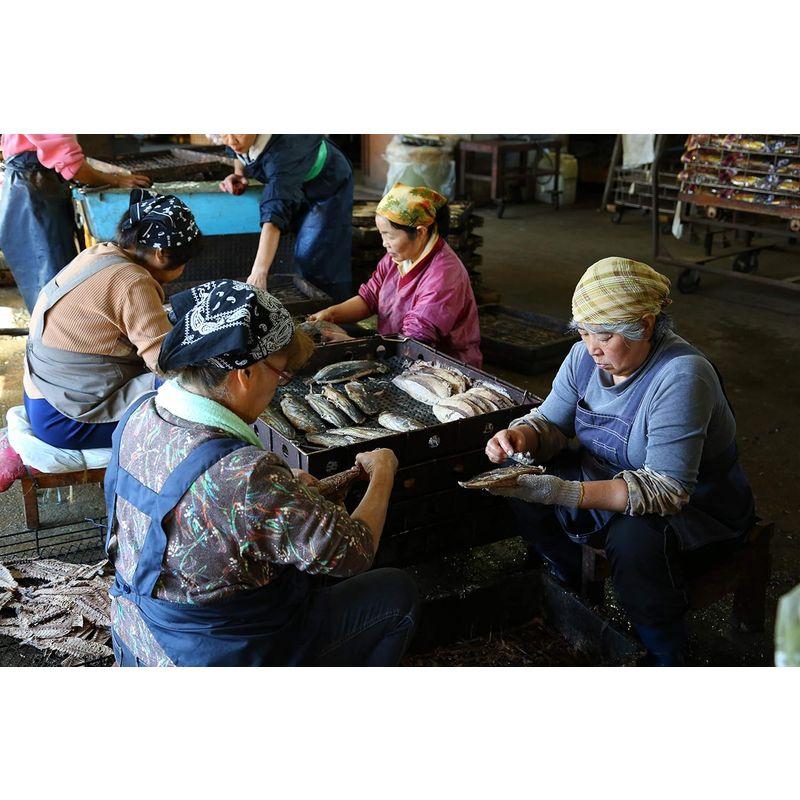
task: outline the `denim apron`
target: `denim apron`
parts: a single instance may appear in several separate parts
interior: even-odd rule
[[[593,411],[585,401],[585,395],[590,381],[598,369],[588,352],[584,353],[577,370],[576,381],[579,396],[575,416],[575,433],[581,448],[577,457],[556,460],[551,471],[566,479],[585,481],[611,480],[622,471],[641,469],[644,464],[632,464],[628,457],[628,441],[635,417],[650,386],[660,371],[671,359],[685,355],[703,355],[686,343],[678,342],[663,349],[627,392],[625,406],[617,416]],[[683,549],[691,550],[709,543],[741,536],[752,523],[754,512],[752,492],[738,460],[735,439],[723,452],[712,460],[701,457],[696,486],[687,505],[678,513],[669,517],[669,524],[677,535]],[[602,533],[617,512],[594,509],[578,509],[556,506],[555,512],[562,527],[575,542],[585,543],[594,535]]]
[[[167,548],[167,539],[163,523],[195,481],[223,457],[247,445],[244,441],[232,438],[215,438],[204,443],[190,453],[173,471],[157,494],[141,483],[119,464],[120,443],[126,424],[134,412],[156,393],[148,393],[136,401],[125,414],[114,433],[112,455],[105,477],[105,492],[109,523],[105,552],[109,553],[117,497],[122,497],[151,519],[131,581],[125,581],[118,571],[109,595],[133,602],[146,626],[176,666],[242,666],[293,665],[301,663],[313,639],[306,627],[305,611],[310,577],[292,568],[286,568],[275,581],[257,589],[239,593],[231,600],[221,603],[200,605],[165,601],[153,597]]]
[[[54,170],[43,167],[34,152],[23,152],[10,157],[5,162],[5,172],[0,195],[0,247],[11,270],[28,310],[32,310],[41,288],[77,255],[74,239],[74,216],[68,184]]]

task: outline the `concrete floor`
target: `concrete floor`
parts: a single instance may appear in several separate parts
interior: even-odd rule
[[[798,466],[800,375],[795,367],[800,357],[800,296],[765,291],[713,276],[704,276],[699,291],[689,296],[674,290],[671,310],[678,332],[706,353],[721,370],[737,414],[740,454],[755,491],[759,513],[777,524],[773,548],[774,562],[768,619],[773,619],[776,598],[800,581],[800,493],[796,493]],[[633,212],[619,225],[612,225],[608,215],[596,212],[598,202],[591,197],[583,203],[557,212],[541,204],[509,205],[501,221],[488,209],[485,214],[482,274],[486,285],[501,292],[503,304],[569,319],[571,292],[585,268],[600,258],[616,254],[650,262],[650,229],[647,220]],[[696,663],[764,664],[771,662],[771,631],[747,641],[727,635],[724,622],[727,607],[722,605],[694,619],[691,634]],[[23,340],[0,337],[0,413],[20,401]],[[760,273],[782,277],[800,273],[800,250],[762,254]],[[21,529],[18,487],[0,496],[0,533]],[[554,372],[527,376],[487,367],[544,397],[548,393]],[[81,512],[96,513],[100,495],[87,488],[77,495]],[[0,289],[0,306],[20,306],[16,290]],[[700,255],[700,248],[676,243],[670,246],[677,254]],[[674,280],[678,270],[658,267]],[[713,638],[715,646],[705,647]],[[53,514],[63,513],[55,506]]]

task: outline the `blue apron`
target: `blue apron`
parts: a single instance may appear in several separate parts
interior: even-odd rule
[[[295,174],[292,179],[301,187],[303,202],[290,223],[290,228],[295,234],[294,260],[296,268],[304,278],[333,296],[337,302],[351,297],[352,219],[354,180],[349,160],[333,142],[323,139],[327,154],[321,170]],[[307,147],[310,136],[282,136],[274,136],[267,148],[251,163],[246,165],[246,172],[265,184],[265,196],[269,194],[269,172],[276,164],[297,163],[297,154]]]
[[[242,666],[293,665],[301,663],[313,640],[306,628],[306,601],[310,578],[292,567],[286,568],[275,581],[257,589],[239,593],[231,600],[221,603],[202,605],[164,601],[154,597],[153,592],[160,575],[167,545],[163,523],[195,480],[225,456],[248,445],[240,439],[220,438],[209,440],[191,452],[173,471],[156,494],[119,465],[120,442],[125,427],[132,414],[156,393],[148,393],[136,400],[122,418],[113,437],[113,453],[105,476],[105,493],[109,521],[105,547],[108,554],[117,497],[122,497],[151,519],[132,579],[129,583],[118,573],[109,594],[133,601],[149,630],[176,666]]]
[[[685,355],[702,355],[690,345],[678,342],[662,350],[644,374],[637,379],[627,395],[627,401],[620,415],[601,414],[591,410],[584,399],[589,382],[598,368],[589,354],[585,353],[578,366],[576,381],[579,396],[575,417],[575,432],[581,447],[578,454],[569,454],[554,461],[550,471],[566,479],[585,481],[610,480],[621,471],[642,468],[628,460],[628,440],[632,425],[645,394],[662,367],[673,358]],[[750,486],[738,460],[735,439],[726,450],[712,460],[701,457],[696,486],[687,505],[678,513],[668,518],[684,549],[691,550],[709,543],[741,536],[753,522],[754,504]],[[585,543],[594,535],[602,532],[617,512],[594,509],[578,509],[556,506],[555,511],[561,525],[574,541]]]
[[[74,215],[68,185],[55,171],[42,166],[34,152],[23,152],[10,157],[5,161],[5,173],[0,196],[0,247],[11,270],[28,310],[32,310],[41,288],[77,255],[74,239]]]

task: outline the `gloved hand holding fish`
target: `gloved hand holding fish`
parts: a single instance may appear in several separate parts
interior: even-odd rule
[[[544,467],[521,464],[489,471],[459,484],[462,488],[477,489],[484,489],[495,495],[515,498],[544,505],[558,505],[575,508],[580,504],[584,495],[582,482],[564,480],[554,475],[544,474]]]

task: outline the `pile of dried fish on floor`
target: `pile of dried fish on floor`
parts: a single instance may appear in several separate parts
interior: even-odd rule
[[[14,638],[26,645],[66,656],[61,666],[75,666],[112,657],[114,652],[108,645],[110,638],[110,603],[108,593],[112,578],[104,573],[109,565],[105,559],[93,565],[75,564],[49,559],[24,559],[0,565],[0,635]]]
[[[417,360],[405,371],[391,380],[393,384],[416,400],[431,406],[432,413],[441,422],[445,423],[514,406],[514,402],[505,390],[498,386],[485,382],[477,381],[470,387],[470,381],[460,372],[453,368]]]

